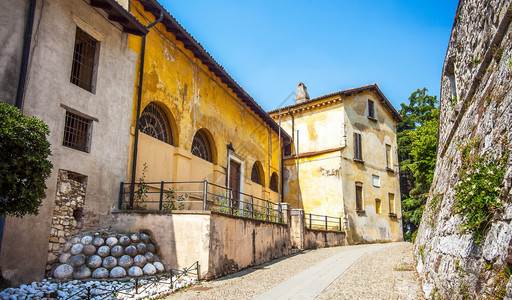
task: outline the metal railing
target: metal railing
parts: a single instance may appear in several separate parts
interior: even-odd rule
[[[125,183],[121,181],[118,204],[118,208],[122,210],[157,210],[162,211],[185,210],[195,210],[214,211],[225,214],[272,222],[287,223],[283,216],[281,205],[275,203],[256,196],[235,191],[226,187],[205,181],[162,182]]]
[[[312,229],[322,230],[341,231],[343,230],[341,217],[335,217],[324,215],[318,215],[309,213],[305,213],[305,223],[307,228]]]

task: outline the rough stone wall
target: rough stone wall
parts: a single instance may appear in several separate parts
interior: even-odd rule
[[[488,229],[480,243],[476,243],[472,235],[462,233],[461,226],[464,221],[460,215],[454,214],[455,188],[460,179],[463,164],[462,149],[467,148],[474,157],[487,157],[497,160],[511,151],[512,132],[510,128],[512,121],[512,87],[510,81],[512,77],[512,55],[511,2],[502,0],[488,0],[484,1],[468,0],[459,3],[444,65],[441,85],[440,116],[437,162],[431,193],[415,243],[415,254],[418,270],[426,297],[447,299],[489,297],[493,299],[502,297],[506,286],[511,297],[512,284],[507,286],[508,279],[504,275],[504,269],[511,260],[510,244],[512,237],[512,198],[510,192],[512,172],[511,158],[509,154],[499,200],[503,206],[495,211]]]
[[[64,170],[59,170],[57,183],[57,187],[55,199],[55,204],[52,219],[52,225],[50,233],[49,244],[48,262],[46,269],[50,270],[60,254],[65,243],[69,240],[72,235],[76,234],[81,227],[82,212],[85,202],[85,198],[87,182],[87,177]]]

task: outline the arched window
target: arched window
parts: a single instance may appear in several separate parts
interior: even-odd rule
[[[154,103],[151,103],[146,106],[141,115],[139,121],[139,127],[140,131],[162,141],[170,144],[174,144],[173,134],[168,120],[165,113],[161,107]]]
[[[213,156],[211,146],[207,137],[205,133],[201,130],[197,131],[193,139],[192,147],[191,150],[192,154],[201,158],[208,161],[213,163]]]
[[[278,192],[278,176],[276,172],[274,172],[271,177],[270,184],[270,189],[275,192]]]
[[[251,180],[256,183],[263,186],[262,173],[260,169],[259,162],[255,162],[253,165],[251,175]]]

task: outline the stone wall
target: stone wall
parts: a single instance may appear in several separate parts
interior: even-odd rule
[[[418,272],[422,281],[424,294],[428,298],[472,298],[478,295],[494,299],[503,297],[508,287],[508,296],[512,296],[506,273],[507,264],[512,262],[510,247],[512,236],[512,206],[510,192],[512,173],[511,158],[512,90],[512,55],[511,2],[506,0],[460,1],[456,14],[444,66],[441,87],[439,137],[436,169],[429,199],[426,205],[421,225],[415,243],[415,254]],[[507,155],[509,160],[504,164],[505,174],[499,189],[499,200],[501,207],[491,211],[492,217],[480,242],[471,231],[463,231],[461,227],[467,219],[455,213],[455,188],[461,181],[463,168],[473,168],[467,162],[483,158],[496,161]],[[467,208],[466,212],[478,212],[482,209]]]

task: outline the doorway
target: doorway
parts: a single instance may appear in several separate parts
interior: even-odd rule
[[[233,160],[230,160],[229,181],[229,188],[232,190],[233,194],[232,193],[233,199],[233,207],[236,208],[239,206],[240,196],[241,171],[241,164]]]

